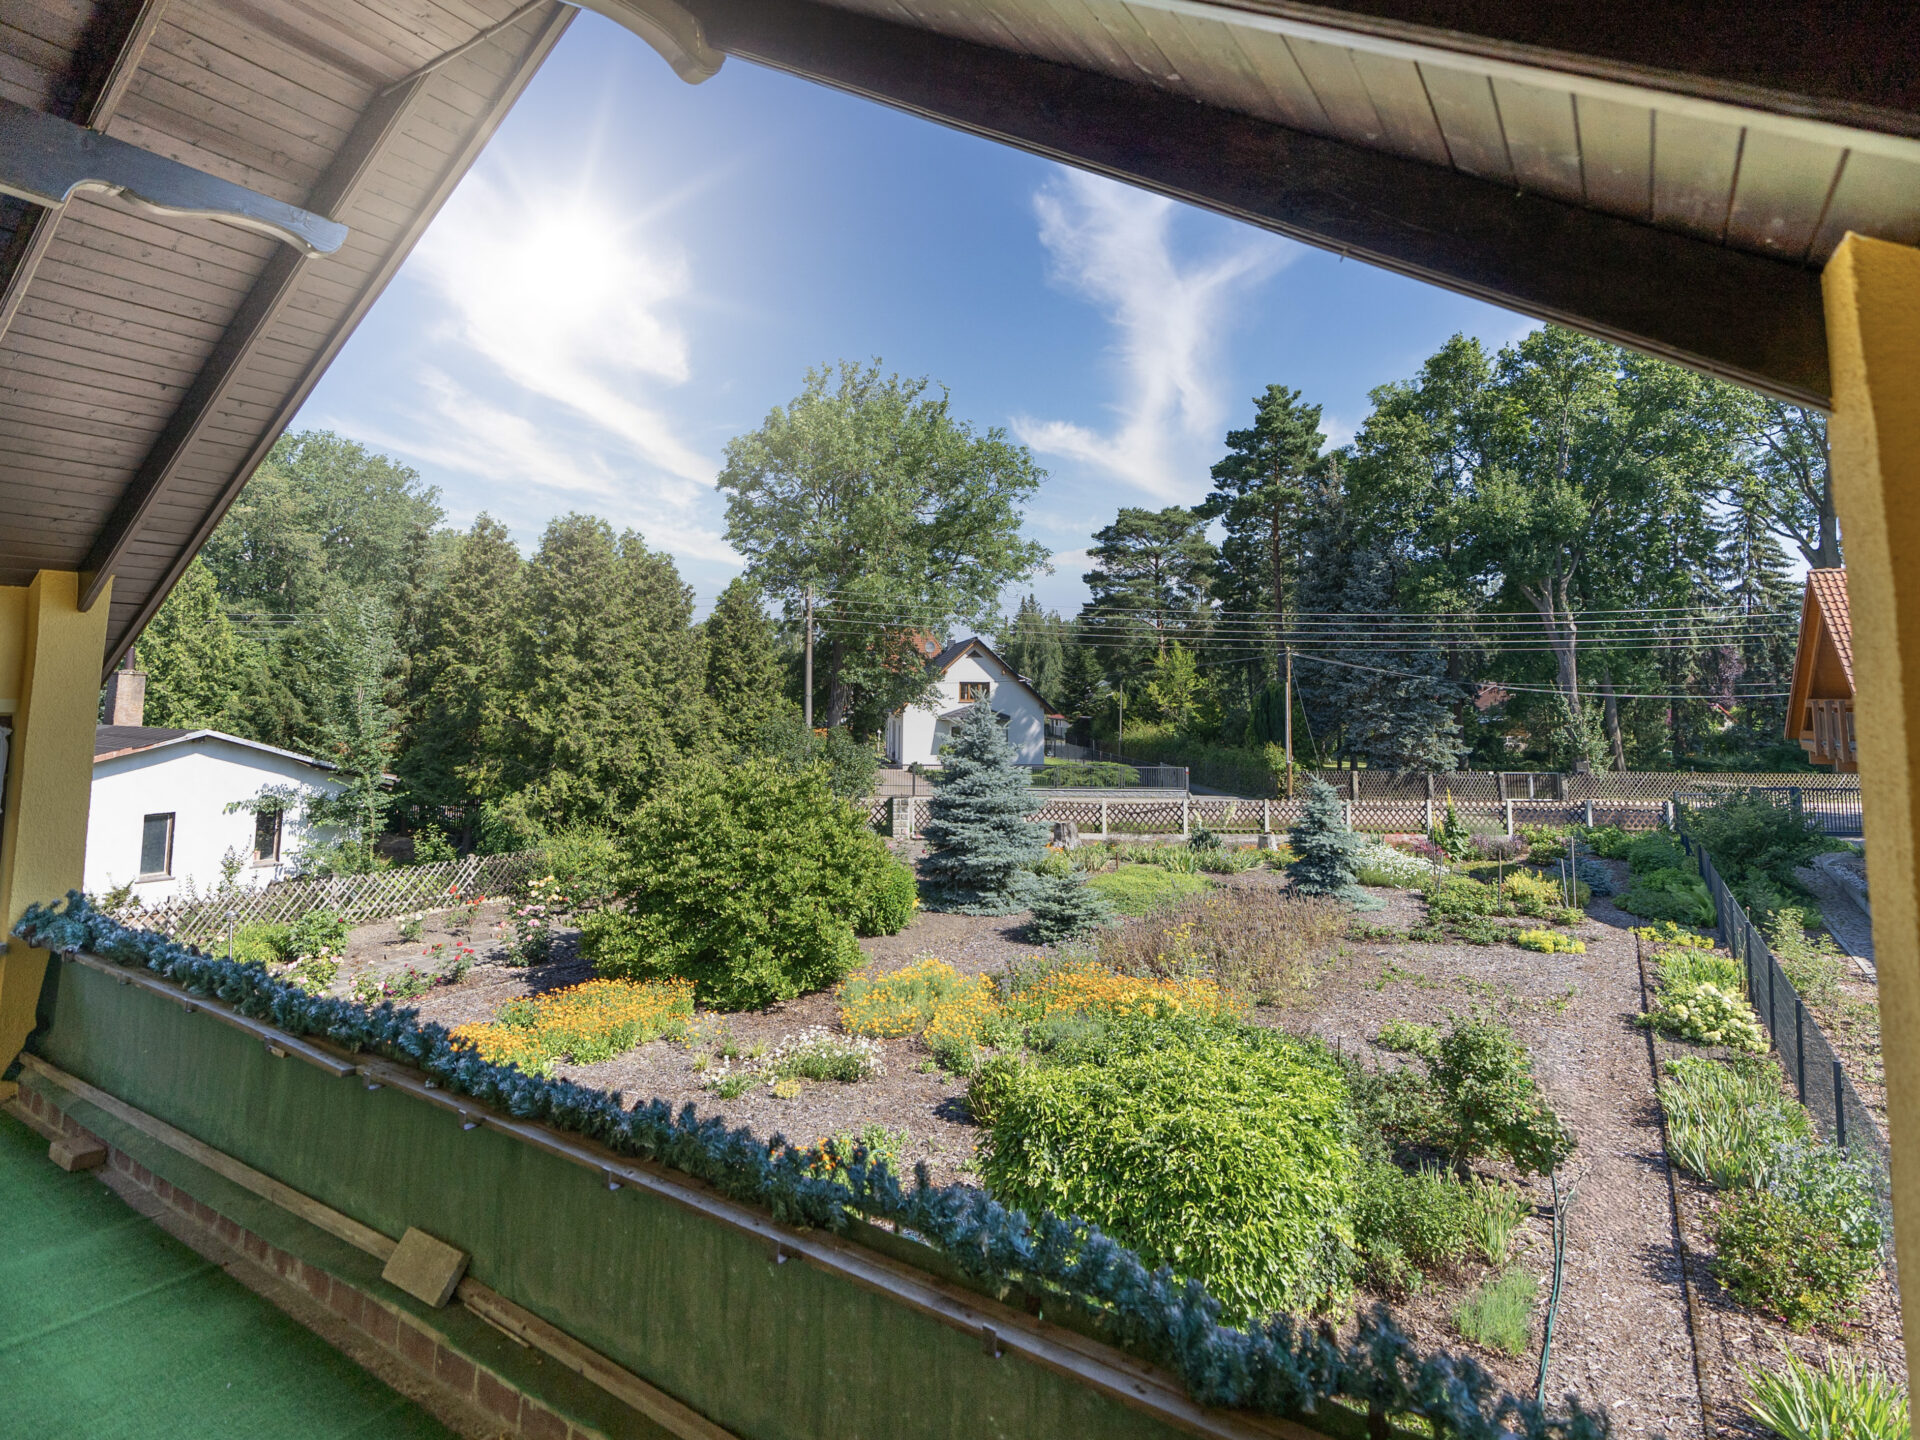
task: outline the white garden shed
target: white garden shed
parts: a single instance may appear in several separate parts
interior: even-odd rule
[[[130,883],[136,900],[148,905],[191,893],[205,894],[219,886],[229,855],[239,863],[234,882],[249,889],[285,876],[309,832],[306,801],[316,796],[337,794],[344,788],[327,762],[215,731],[104,724],[97,729],[84,876],[86,891],[97,895]],[[299,797],[284,813],[258,814],[228,807],[257,798],[265,791],[291,790]]]

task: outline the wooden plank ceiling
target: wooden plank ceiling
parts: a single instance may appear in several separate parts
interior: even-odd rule
[[[83,192],[58,216],[9,200],[0,222],[0,584],[23,585],[42,567],[112,576],[107,664],[130,643],[483,145],[574,13],[564,5],[504,0],[7,0],[0,8],[0,94],[348,224],[352,235],[336,255],[307,259],[274,240],[207,220],[159,218]],[[435,69],[418,71],[518,14],[515,20]]]

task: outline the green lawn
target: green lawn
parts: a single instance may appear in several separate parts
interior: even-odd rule
[[[1128,916],[1145,915],[1185,897],[1208,889],[1211,882],[1203,875],[1170,871],[1160,866],[1126,864],[1110,872],[1099,873],[1089,878],[1089,886],[1102,894],[1117,913]]]

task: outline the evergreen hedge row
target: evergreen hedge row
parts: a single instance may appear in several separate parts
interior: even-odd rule
[[[1352,1343],[1342,1343],[1324,1326],[1283,1314],[1244,1329],[1221,1324],[1222,1306],[1201,1284],[1148,1268],[1136,1255],[1085,1221],[1011,1211],[971,1185],[932,1186],[921,1164],[910,1187],[858,1146],[846,1170],[829,1181],[816,1173],[817,1154],[700,1116],[690,1103],[677,1114],[661,1099],[626,1108],[607,1092],[485,1061],[410,1009],[319,997],[270,977],[263,966],[215,959],[154,932],[126,928],[73,891],[61,907],[31,906],[12,932],[30,945],[144,966],[173,983],[284,1030],[409,1064],[451,1092],[694,1176],[733,1199],[764,1206],[779,1223],[842,1231],[855,1215],[893,1223],[934,1247],[990,1294],[1011,1283],[1061,1296],[1106,1316],[1116,1344],[1179,1375],[1198,1404],[1291,1417],[1310,1416],[1336,1396],[1382,1415],[1423,1417],[1439,1440],[1602,1440],[1611,1432],[1606,1416],[1569,1395],[1562,1410],[1508,1394],[1472,1357],[1421,1353],[1382,1308],[1365,1316]]]

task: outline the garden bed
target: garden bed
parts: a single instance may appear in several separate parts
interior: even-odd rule
[[[1782,1342],[1817,1360],[1829,1341],[1809,1341],[1734,1304],[1706,1275],[1707,1188],[1683,1175],[1674,1176],[1700,1343],[1691,1332],[1668,1164],[1641,1013],[1641,980],[1631,917],[1600,898],[1566,934],[1585,942],[1585,954],[1539,954],[1506,941],[1523,921],[1504,921],[1503,943],[1407,938],[1429,920],[1422,896],[1409,889],[1370,887],[1379,909],[1356,915],[1352,936],[1322,948],[1305,982],[1251,1011],[1256,1024],[1322,1041],[1370,1068],[1396,1069],[1410,1062],[1375,1042],[1389,1021],[1437,1024],[1475,1011],[1501,1020],[1526,1047],[1546,1098],[1579,1142],[1561,1180],[1570,1195],[1563,1290],[1547,1392],[1605,1404],[1619,1433],[1694,1436],[1742,1431],[1735,1378],[1740,1366],[1767,1366]],[[554,1074],[638,1100],[657,1098],[800,1144],[885,1131],[907,1138],[897,1157],[902,1171],[924,1162],[936,1183],[975,1181],[976,1126],[966,1104],[967,1081],[943,1070],[916,1036],[876,1039],[881,1072],[854,1083],[808,1080],[784,1098],[762,1083],[725,1099],[706,1085],[728,1050],[744,1058],[811,1031],[836,1031],[841,1004],[832,990],[752,1010],[696,1016],[691,1040],[657,1039],[593,1064],[559,1063]],[[458,979],[414,999],[423,1017],[454,1026],[490,1021],[505,1004],[591,979],[571,929],[560,931],[550,960],[532,968],[510,964],[492,907],[440,917],[417,940],[401,942],[391,924],[355,931],[336,990],[345,993],[357,975],[402,970],[434,945],[472,944],[475,963]],[[1532,1394],[1551,1267],[1550,1198],[1545,1180],[1523,1181],[1507,1164],[1481,1160],[1476,1173],[1522,1186],[1536,1207],[1515,1238],[1512,1262],[1538,1286],[1526,1348],[1518,1357],[1469,1341],[1454,1318],[1462,1299],[1497,1273],[1479,1257],[1439,1267],[1414,1294],[1356,1296],[1360,1305],[1384,1298],[1420,1346],[1470,1352],[1515,1393]],[[901,934],[861,940],[867,975],[889,975],[931,955],[965,977],[993,975],[1054,950],[1023,938],[1026,916],[979,917],[921,911]],[[1901,1376],[1898,1313],[1884,1280],[1876,1288],[1854,1353]],[[1208,879],[1223,904],[1252,906],[1286,886],[1279,872],[1259,869]]]

